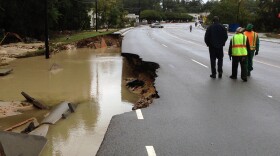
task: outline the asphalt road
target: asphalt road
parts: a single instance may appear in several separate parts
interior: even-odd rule
[[[204,30],[193,27],[193,31],[189,32],[188,24],[166,24],[163,29],[149,27],[145,26],[133,29],[125,34],[121,52],[137,54],[144,60],[158,63],[160,67],[157,72],[158,76],[155,81],[155,85],[160,96],[150,107],[136,111],[114,116],[111,121],[103,142],[97,154],[99,156],[144,156],[148,155],[177,156],[280,156],[280,151],[280,55],[279,50],[280,44],[262,41],[259,55],[255,57],[254,70],[247,83],[240,80],[240,72],[237,80],[230,80],[231,64],[226,53],[228,48],[229,39],[224,49],[225,53],[224,62],[224,73],[222,79],[210,79],[210,62],[208,50],[204,43]]]

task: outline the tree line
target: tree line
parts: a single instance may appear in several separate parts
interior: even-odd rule
[[[128,21],[124,16],[129,13],[140,14],[140,20],[159,21],[163,20],[172,21],[189,21],[193,18],[187,14],[192,13],[198,13],[205,12],[211,14],[206,18],[209,23],[214,16],[219,16],[222,23],[238,23],[245,26],[248,23],[253,23],[258,31],[272,31],[279,32],[280,19],[278,15],[280,11],[280,0],[222,0],[218,1],[214,0],[210,0],[205,3],[201,0],[97,0],[98,4],[97,10],[98,14],[98,22],[100,27],[105,25],[111,28],[119,28],[127,25]],[[44,21],[45,15],[44,4],[45,0],[0,0],[0,27],[1,31],[12,32],[18,33],[22,36],[26,36],[40,39],[44,39]],[[82,30],[90,28],[90,18],[88,14],[91,10],[95,13],[95,4],[96,0],[47,0],[48,4],[47,12],[48,16],[49,30],[53,31],[72,30]]]
[[[255,29],[259,31],[264,31],[280,33],[280,18],[278,17],[280,12],[280,0],[222,0],[220,1],[208,1],[204,6],[206,12],[207,10],[210,14],[208,17],[208,22],[210,22],[214,16],[219,16],[222,22],[230,24],[234,23],[238,23],[242,26],[246,26],[248,23],[252,23]]]
[[[39,39],[43,39],[45,20],[45,0],[0,0],[0,28],[8,32],[14,32],[19,34],[22,36],[26,36],[33,37]],[[89,28],[89,21],[88,12],[91,7],[91,5],[74,0],[47,0],[48,6],[47,11],[48,17],[49,29],[54,31],[65,30],[73,30],[84,29]]]

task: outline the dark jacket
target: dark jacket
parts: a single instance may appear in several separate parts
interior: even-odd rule
[[[225,28],[220,24],[217,22],[207,28],[204,39],[206,44],[208,47],[221,48],[224,46],[228,38],[227,32]]]

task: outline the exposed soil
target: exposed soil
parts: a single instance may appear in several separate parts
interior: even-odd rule
[[[142,61],[142,60],[138,55],[123,53],[124,61],[128,64],[129,68],[127,72],[128,76],[124,78],[124,82],[130,91],[136,94],[140,97],[138,101],[134,104],[133,110],[148,107],[152,103],[154,98],[160,98],[154,86],[154,81],[157,76],[156,71],[159,67],[159,65],[155,63]],[[23,44],[25,43],[15,43],[1,46],[0,47],[0,65],[7,65],[11,61],[17,58],[21,58],[25,57],[30,56],[30,52],[36,53],[36,51],[44,48],[43,43]],[[85,39],[72,44],[65,45],[59,44],[55,45],[51,52],[58,52],[64,50],[75,48],[82,48],[86,47],[91,48],[104,48],[110,46],[120,47],[121,43],[121,39],[119,36],[111,35],[104,35],[106,36],[101,36]],[[20,114],[23,110],[30,109],[34,107],[23,102],[0,102],[0,118]],[[52,66],[52,70],[57,68],[56,66]]]
[[[0,66],[4,66],[10,64],[8,63],[18,58],[22,58],[35,56],[40,55],[44,55],[44,44],[43,42],[31,43],[26,43],[21,42],[17,43],[13,43],[5,45],[1,45],[0,48]],[[102,35],[104,36],[100,36],[84,39],[79,41],[75,43],[66,44],[60,43],[52,44],[50,48],[50,53],[53,54],[59,52],[63,50],[67,50],[77,48],[85,48],[85,47],[97,49],[95,48],[104,48],[109,46],[113,46],[120,47],[121,43],[121,39],[119,36],[113,35]]]
[[[25,111],[29,110],[34,109],[33,105],[29,103],[25,102],[14,101],[10,102],[4,102],[0,101],[0,118],[3,118],[9,116],[18,115]]]
[[[134,104],[133,110],[137,110],[136,109],[148,107],[153,101],[153,99],[158,98],[159,98],[159,96],[154,85],[155,79],[157,76],[156,71],[159,67],[159,65],[155,63],[151,62],[146,62],[142,60],[139,56],[134,54],[122,53],[122,55],[125,59],[124,62],[129,64],[130,69],[127,69],[127,74],[130,76],[123,79],[124,82],[130,91],[136,94],[140,97],[138,101]]]
[[[44,48],[44,44],[42,43],[26,43],[21,42],[17,43],[13,43],[5,45],[1,45],[0,48],[0,66],[6,65],[10,62],[16,59],[17,58],[24,56],[30,53],[33,53],[39,50]]]
[[[268,37],[273,38],[280,39],[280,34],[269,33],[265,35]]]
[[[121,41],[120,37],[119,37],[115,35],[104,35],[106,36],[101,36],[95,37],[84,39],[76,43],[76,47],[78,48],[82,48],[86,47],[91,48],[103,48],[109,46],[113,46],[120,47],[121,45]]]
[[[44,50],[44,44],[43,42],[31,43],[26,43],[20,42],[18,43],[13,43],[5,45],[1,45],[0,48],[0,66],[4,66],[9,64],[12,61],[18,58],[22,58],[39,55],[43,54],[45,53],[38,53],[38,50]],[[106,48],[104,47],[111,46],[120,47],[121,43],[121,41],[119,37],[114,35],[106,35],[104,36],[100,36],[86,39],[78,41],[79,42],[68,44],[57,44],[52,46],[51,53],[56,53],[65,50],[77,48],[85,48],[85,47],[97,49],[95,48]],[[29,109],[33,108],[33,106],[25,105],[24,102],[1,102],[0,100],[0,118],[21,114],[21,110],[22,111],[28,108]],[[52,66],[51,71],[53,72],[58,70],[57,66]]]
[[[38,49],[44,52],[44,42],[29,43],[17,42],[19,43],[14,43],[3,45],[0,46],[0,66],[4,66],[10,64],[8,63],[18,58],[22,58],[40,55],[42,55],[45,53],[38,53]],[[111,46],[120,47],[121,43],[121,39],[119,36],[113,35],[102,35],[104,36],[100,36],[84,39],[77,42],[76,43],[66,44],[57,43],[56,45],[52,45],[51,52],[51,54],[59,52],[63,50],[67,50],[77,48],[95,48],[93,49],[100,48],[105,48],[109,46]],[[18,115],[22,112],[27,109],[32,109],[33,107],[32,105],[28,105],[27,106],[25,102],[4,102],[0,101],[0,118],[8,117],[9,116]],[[55,64],[51,67],[50,72],[57,72],[62,69],[56,64]]]

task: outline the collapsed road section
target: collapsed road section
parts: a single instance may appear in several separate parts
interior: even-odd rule
[[[136,94],[140,97],[138,101],[134,104],[133,110],[137,110],[136,109],[148,107],[153,101],[153,99],[158,98],[159,98],[159,96],[154,85],[155,79],[157,76],[156,71],[159,67],[160,66],[156,63],[152,62],[146,62],[141,59],[138,55],[127,53],[121,53],[124,58],[124,63],[128,64],[129,68],[127,73],[129,77],[126,77],[124,81],[126,85],[130,91]]]
[[[44,147],[47,141],[46,136],[48,132],[49,127],[55,123],[62,118],[64,119],[71,113],[75,112],[74,105],[68,102],[64,101],[54,108],[51,112],[46,115],[45,119],[39,124],[38,120],[34,117],[23,121],[3,130],[5,131],[0,131],[0,156],[19,155],[25,155],[32,156],[39,155]],[[24,92],[20,93],[25,97],[27,101],[26,103],[31,103],[35,107],[39,109],[48,109],[48,107],[44,105]],[[13,115],[15,114],[10,114]]]

